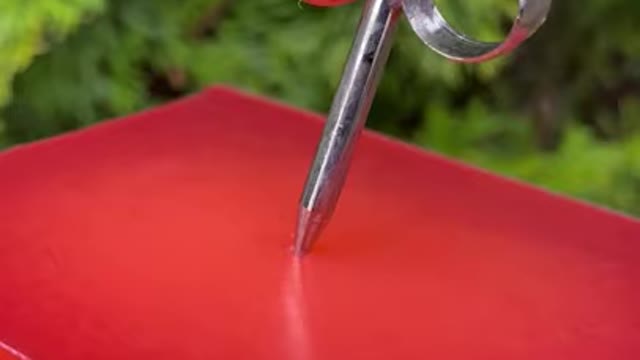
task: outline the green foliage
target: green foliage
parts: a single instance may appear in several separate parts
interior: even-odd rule
[[[80,28],[52,51],[39,57],[27,72],[18,77],[14,85],[17,96],[5,112],[8,133],[15,141],[27,141],[88,125],[105,118],[132,112],[157,103],[164,99],[148,96],[150,74],[172,72],[174,64],[184,61],[188,46],[183,40],[187,25],[193,23],[208,6],[215,6],[215,1],[191,0],[188,7],[152,1],[109,1],[102,16]]]
[[[69,1],[59,0],[39,1],[3,0],[0,4],[0,108],[6,104],[11,98],[10,85],[16,73],[24,70],[31,62],[36,55],[46,50],[53,43],[63,38],[88,16],[100,10],[103,0],[81,0]],[[0,115],[0,146],[7,142],[6,125]]]
[[[5,0],[0,3],[0,55],[0,105],[4,105],[9,98],[9,86],[14,74],[25,69],[36,54],[46,50],[51,43],[61,39],[77,26],[87,15],[100,10],[103,0],[85,0],[65,1],[61,0],[39,1]]]
[[[600,205],[640,215],[640,134],[634,133],[615,143],[608,143],[597,140],[584,126],[573,125],[565,130],[566,137],[557,150],[552,153],[537,152],[530,136],[530,123],[507,116],[491,115],[482,103],[477,102],[462,111],[449,112],[447,108],[435,108],[426,113],[422,128],[415,134],[414,142],[477,166],[501,173],[507,176],[533,183],[552,191],[562,193]]]
[[[0,104],[9,97],[1,88],[13,78],[14,97],[0,113],[0,147],[3,132],[8,145],[42,138],[165,102],[216,83],[226,83],[323,113],[328,109],[350,45],[362,2],[339,8],[316,8],[291,0],[234,1],[230,0],[193,0],[178,2],[151,0],[121,0],[29,1],[11,0],[0,5],[0,52],[12,55],[0,57]],[[511,56],[479,65],[463,65],[446,61],[426,48],[403,20],[367,126],[436,150],[470,163],[589,201],[640,215],[640,63],[640,46],[635,39],[634,23],[640,16],[640,3],[620,0],[590,0],[586,2],[555,1],[549,21],[533,39]],[[437,1],[444,15],[457,27],[482,40],[496,40],[505,35],[517,10],[516,0]],[[35,54],[40,54],[27,69]]]

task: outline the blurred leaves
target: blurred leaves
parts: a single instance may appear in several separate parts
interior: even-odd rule
[[[9,89],[10,82],[16,73],[25,69],[36,55],[46,50],[52,43],[61,39],[77,26],[82,20],[91,18],[87,16],[101,10],[103,0],[59,0],[37,1],[3,0],[0,5],[0,106],[4,105],[10,96]]]
[[[414,141],[479,167],[489,169],[517,179],[533,183],[552,191],[562,193],[597,204],[634,214],[640,214],[640,135],[636,133],[616,142],[599,142],[585,126],[573,125],[565,130],[565,139],[554,153],[538,152],[531,140],[530,123],[511,117],[488,114],[482,103],[476,103],[462,111],[450,111],[444,107],[437,107],[425,114],[423,126],[416,134]]]
[[[45,51],[53,44],[61,40],[84,20],[89,20],[93,15],[101,10],[103,0],[59,0],[37,1],[3,0],[0,4],[0,108],[7,104],[11,97],[11,82],[16,74],[26,69],[36,55]],[[6,146],[11,139],[2,116],[0,114],[0,146]]]
[[[216,83],[226,83],[323,113],[327,111],[349,50],[362,2],[339,8],[316,8],[291,0],[234,1],[230,0],[192,0],[180,2],[144,0],[112,0],[38,1],[4,0],[0,8],[0,105],[8,102],[0,114],[0,146],[38,139],[163,103]],[[555,1],[546,25],[525,46],[508,57],[478,65],[465,65],[448,62],[425,47],[403,20],[367,126],[500,173],[640,216],[640,48],[634,26],[640,16],[640,3],[620,0]],[[454,26],[484,41],[498,40],[508,31],[517,9],[516,0],[439,0],[437,5]],[[13,98],[9,101],[8,84],[13,78]]]

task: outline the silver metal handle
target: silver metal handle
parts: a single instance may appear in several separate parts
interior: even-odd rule
[[[393,33],[396,26],[398,16],[403,8],[413,29],[426,45],[447,58],[462,62],[476,62],[485,61],[511,51],[535,32],[543,24],[552,0],[519,0],[520,12],[507,39],[501,43],[486,43],[473,40],[454,30],[441,15],[432,0],[367,0],[364,5],[363,13],[349,57],[319,144],[301,198],[293,251],[300,257],[311,248],[334,212],[345,181],[356,141],[364,126],[391,46]]]
[[[315,158],[310,170],[300,203],[294,252],[301,255],[311,247],[333,213],[345,181],[353,153],[353,148],[366,122],[376,90],[390,51],[393,36],[401,10],[399,3],[395,0],[366,0],[350,54],[345,66],[344,72],[327,119],[321,140],[317,147]]]
[[[434,51],[451,60],[459,62],[474,63],[486,61],[508,53],[516,48],[524,41],[536,32],[545,21],[551,5],[551,0],[519,0],[519,14],[515,20],[510,32],[504,41],[496,43],[483,42],[475,40],[452,28],[441,14],[433,0],[403,0],[402,5],[407,18],[413,30],[424,43]]]

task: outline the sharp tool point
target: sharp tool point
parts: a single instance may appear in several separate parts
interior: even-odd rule
[[[319,236],[322,229],[322,215],[318,213],[300,206],[298,217],[298,221],[295,234],[294,245],[294,254],[297,256],[302,256],[311,248]]]

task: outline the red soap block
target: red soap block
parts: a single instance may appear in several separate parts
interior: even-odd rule
[[[29,359],[27,358],[18,352],[15,351],[15,350],[8,347],[4,344],[0,342],[0,360],[25,360]]]
[[[219,86],[162,107],[0,153],[0,342],[35,360],[343,359],[581,359],[640,359],[640,221],[487,173],[370,132],[361,137],[343,196],[332,221],[313,252],[298,262],[290,254],[299,196],[322,129],[322,117]]]

